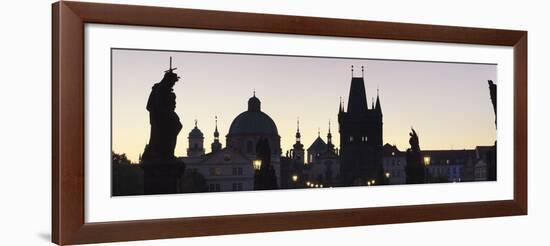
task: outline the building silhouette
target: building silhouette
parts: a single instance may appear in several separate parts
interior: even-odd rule
[[[383,119],[381,104],[377,91],[376,102],[372,101],[371,109],[368,106],[364,78],[364,69],[362,66],[362,77],[354,77],[352,65],[352,75],[349,95],[347,109],[344,109],[344,103],[340,103],[338,116],[340,139],[340,143],[341,169],[340,173],[341,185],[345,186],[354,185],[362,185],[369,180],[379,180],[383,179],[382,158],[383,135],[382,125]]]
[[[220,141],[216,115],[211,152],[206,152],[203,133],[199,128],[197,120],[188,135],[187,155],[183,157],[174,157],[175,139],[182,127],[175,112],[175,94],[170,90],[178,78],[171,65],[164,78],[168,76],[171,83],[159,92],[159,85],[153,88],[147,108],[151,113],[152,134],[138,165],[130,163],[123,154],[112,153],[112,195],[122,195],[206,192],[324,187],[338,186],[452,182],[496,180],[496,146],[479,146],[471,150],[421,150],[417,133],[411,128],[410,150],[400,151],[395,145],[383,144],[383,114],[378,89],[369,106],[365,84],[364,67],[361,67],[361,77],[355,77],[352,71],[347,108],[341,99],[338,111],[338,131],[340,139],[340,148],[334,146],[330,120],[325,142],[319,129],[315,140],[305,150],[298,120],[293,147],[283,155],[276,123],[269,115],[261,110],[261,102],[254,92],[248,101],[247,109],[235,117],[229,128],[224,147]],[[166,124],[173,121],[176,127],[172,130],[163,125],[153,124],[158,122]],[[166,99],[155,94],[160,92],[168,95]],[[153,108],[151,98],[160,101]],[[153,114],[160,110],[162,114]]]

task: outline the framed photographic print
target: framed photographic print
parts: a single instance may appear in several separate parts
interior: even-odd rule
[[[518,215],[527,215],[527,31],[427,25],[153,7],[71,2],[53,3],[52,67],[52,238],[57,245],[74,244],[366,225]]]

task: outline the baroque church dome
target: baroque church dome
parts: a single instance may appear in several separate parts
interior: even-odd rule
[[[268,115],[261,111],[261,102],[255,95],[249,99],[248,104],[248,110],[238,115],[233,121],[230,126],[228,135],[254,134],[271,135],[278,135],[278,131],[276,126],[273,120]]]
[[[197,121],[195,121],[195,126],[190,132],[188,136],[188,138],[204,138],[204,136],[201,130],[199,129],[198,129],[197,125]]]

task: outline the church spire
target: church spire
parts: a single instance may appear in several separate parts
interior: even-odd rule
[[[215,116],[215,126],[214,137],[215,141],[219,141],[219,134],[217,126],[217,116]]]
[[[331,143],[332,136],[331,131],[331,122],[329,119],[328,126],[328,131],[327,138],[329,143]]]
[[[334,145],[332,143],[331,125],[331,122],[329,119],[328,126],[327,142],[327,146],[329,151],[333,151],[334,149]]]
[[[299,117],[297,120],[297,129],[295,137],[296,137],[296,141],[297,143],[301,142],[301,136],[299,126]]]
[[[297,120],[296,140],[295,144],[293,146],[293,152],[298,159],[303,157],[303,145],[301,142],[301,136],[299,128],[299,117]],[[303,163],[303,159],[302,159],[302,163]]]
[[[376,112],[380,114],[382,113],[380,100],[379,97],[379,90],[377,87],[377,91],[376,104],[375,108],[374,108]]]
[[[220,142],[219,141],[219,134],[217,126],[217,116],[215,116],[215,127],[214,136],[214,140],[211,145],[211,148],[212,152],[216,152],[222,149],[222,146]]]

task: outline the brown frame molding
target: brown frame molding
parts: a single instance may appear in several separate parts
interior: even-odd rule
[[[215,11],[156,7],[70,2],[63,1],[52,4],[52,241],[60,245],[120,241],[214,235],[368,225],[519,215],[527,215],[527,31],[520,31],[369,21]],[[85,223],[84,214],[84,23],[95,23],[218,30],[365,38],[511,46],[514,50],[514,199],[497,201],[348,209],[241,215],[218,216],[95,223]]]

